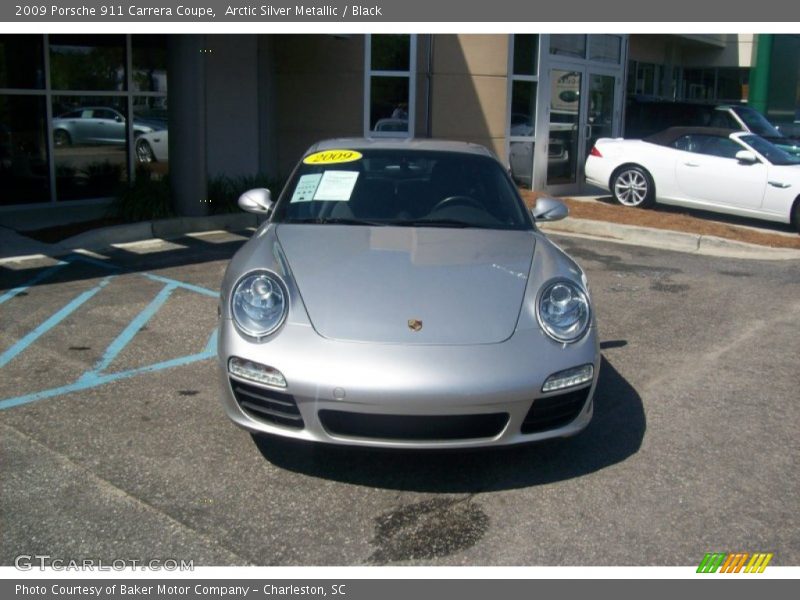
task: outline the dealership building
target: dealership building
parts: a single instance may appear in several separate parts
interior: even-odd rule
[[[776,124],[791,124],[800,119],[800,35],[489,34],[271,35],[5,35],[0,35],[0,223],[10,225],[43,211],[60,215],[101,213],[119,188],[146,174],[158,178],[168,174],[178,212],[187,216],[206,213],[209,177],[266,175],[283,178],[310,143],[323,138],[350,136],[451,138],[488,145],[509,166],[519,185],[558,194],[587,192],[581,169],[596,138],[625,136],[625,115],[631,103],[655,100],[751,104]]]

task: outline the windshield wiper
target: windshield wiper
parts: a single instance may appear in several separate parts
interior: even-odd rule
[[[332,217],[316,217],[312,218],[293,219],[284,222],[287,224],[329,224],[352,225],[381,226],[385,226],[389,223],[354,218]]]

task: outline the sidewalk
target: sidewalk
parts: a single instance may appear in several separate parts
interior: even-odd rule
[[[19,259],[32,256],[59,256],[75,250],[97,250],[118,244],[158,239],[170,239],[193,233],[220,230],[236,231],[257,226],[259,218],[253,214],[242,212],[202,217],[182,217],[111,226],[87,231],[56,243],[46,243],[35,240],[6,227],[0,227],[0,260]]]

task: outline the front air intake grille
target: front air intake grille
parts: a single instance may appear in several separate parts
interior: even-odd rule
[[[566,425],[578,417],[588,397],[591,387],[587,387],[569,392],[534,400],[532,405],[526,416],[521,429],[523,434],[535,433],[554,429]]]
[[[372,439],[404,441],[443,441],[492,438],[500,434],[508,423],[509,413],[500,413],[465,415],[395,415],[369,414],[331,410],[320,410],[319,419],[326,431],[334,435]]]
[[[230,383],[236,401],[247,414],[254,419],[296,429],[302,429],[305,425],[293,396],[266,388],[245,383],[231,378]]]

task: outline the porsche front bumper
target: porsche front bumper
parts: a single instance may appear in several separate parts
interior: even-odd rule
[[[282,332],[266,343],[256,344],[240,336],[229,320],[221,320],[218,351],[220,391],[226,414],[238,425],[248,430],[316,442],[394,448],[465,448],[507,445],[575,435],[589,424],[593,410],[592,400],[599,371],[600,357],[595,328],[590,329],[580,341],[567,345],[554,342],[538,329],[519,331],[503,343],[472,345],[400,345],[334,341],[319,336],[311,326],[287,324]],[[288,385],[284,388],[260,384],[231,374],[228,370],[229,359],[234,356],[275,368],[283,374]],[[586,384],[550,393],[542,393],[543,382],[554,373],[584,364],[593,364],[595,377]]]

